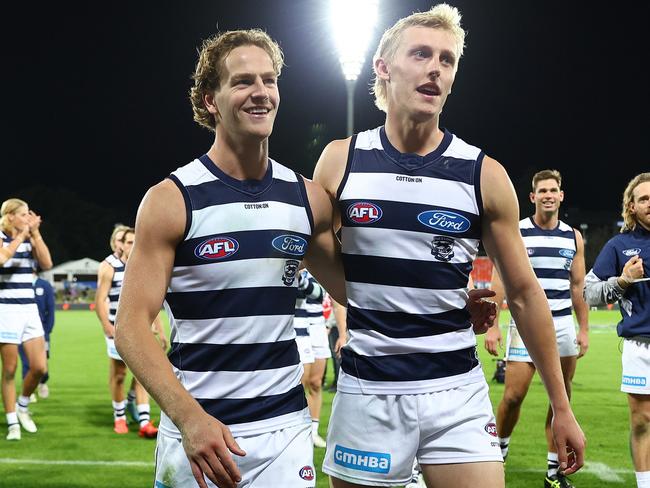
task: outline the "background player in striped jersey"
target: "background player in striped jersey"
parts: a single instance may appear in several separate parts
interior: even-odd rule
[[[638,174],[630,181],[623,194],[622,215],[624,223],[620,234],[609,240],[601,251],[587,277],[584,291],[587,302],[593,306],[618,302],[622,318],[617,327],[618,335],[623,338],[621,391],[627,393],[630,413],[630,446],[638,488],[650,488],[650,265],[650,172]]]
[[[403,18],[384,33],[374,58],[376,105],[387,113],[385,126],[328,144],[317,165],[314,176],[335,202],[342,228],[341,243],[346,276],[349,341],[342,351],[343,359],[329,427],[323,471],[330,475],[333,486],[391,486],[409,481],[414,457],[418,458],[428,487],[499,487],[504,485],[502,462],[487,385],[476,354],[476,342],[465,306],[469,273],[481,240],[504,279],[515,318],[534,317],[520,330],[546,384],[554,411],[554,433],[563,465],[570,473],[582,467],[585,441],[571,409],[564,387],[549,307],[530,267],[517,225],[519,217],[516,196],[505,170],[498,162],[439,127],[439,117],[453,84],[465,41],[458,10],[443,3],[428,11]],[[566,448],[576,451],[568,460]]]
[[[114,414],[114,431],[118,434],[128,434],[128,426],[126,420],[126,404],[124,390],[124,384],[127,374],[127,367],[114,346],[115,320],[125,267],[133,246],[136,231],[131,227],[117,228],[114,232],[116,246],[113,254],[108,256],[100,265],[98,272],[98,282],[96,294],[96,312],[104,331],[109,361],[109,383]],[[139,436],[145,438],[155,438],[158,430],[151,421],[149,397],[142,385],[134,377],[131,387],[135,394],[135,402],[137,410],[137,418],[133,418],[139,423]],[[166,339],[160,318],[156,316],[152,328],[161,339],[163,349],[166,349]]]
[[[28,408],[30,395],[35,391],[42,376],[46,371],[46,355],[43,329],[35,299],[32,283],[32,271],[37,267],[43,270],[49,270],[53,265],[49,250],[40,232],[41,217],[30,210],[27,203],[17,198],[12,198],[3,202],[0,211],[0,236],[2,243],[0,250],[0,265],[2,269],[0,276],[0,356],[2,360],[2,397],[8,425],[7,440],[18,440],[22,437],[18,421],[27,432],[33,433],[37,431]],[[19,344],[22,344],[30,364],[30,370],[23,380],[22,391],[16,406],[16,393],[14,380],[16,371]]]
[[[571,398],[571,386],[576,367],[577,359],[585,354],[588,348],[588,307],[582,295],[585,274],[584,243],[580,232],[559,219],[559,209],[565,195],[561,188],[562,178],[557,170],[546,169],[535,174],[532,179],[532,191],[529,198],[535,207],[535,214],[520,221],[519,226],[533,269],[545,293],[552,313],[565,387],[568,397]],[[535,366],[518,332],[519,322],[512,320],[509,327],[506,351],[506,372],[504,393],[497,412],[497,430],[504,460],[508,453],[510,437],[518,420],[521,407],[535,372]],[[545,428],[548,450],[545,486],[553,488],[567,488],[572,486],[566,477],[558,471],[558,456],[551,430],[552,411],[549,407]],[[502,339],[498,325],[487,332],[484,346],[491,354],[497,356]],[[503,286],[496,271],[493,275],[492,287],[497,294],[496,301],[500,304],[504,297]],[[579,327],[577,337],[571,309],[575,311]]]
[[[301,258],[323,286],[338,300],[345,301],[343,274],[332,228],[332,205],[322,188],[269,158],[268,143],[279,104],[278,78],[284,60],[279,46],[265,33],[255,29],[225,32],[204,41],[197,63],[191,97],[196,122],[216,133],[209,152],[180,168],[147,192],[139,208],[136,226],[137,241],[127,267],[117,320],[116,343],[120,354],[163,409],[157,446],[156,485],[233,488],[242,480],[242,485],[315,487],[311,420],[300,380],[302,373],[293,326],[298,270]],[[164,356],[147,327],[157,313],[164,299],[170,318],[173,344],[168,358]]]
[[[322,403],[322,381],[326,366],[327,359],[331,356],[323,312],[323,304],[324,290],[308,270],[302,269],[300,275],[294,322],[294,327],[296,331],[296,339],[304,372],[301,381],[305,389],[312,422],[312,438],[315,447],[324,448],[326,444],[324,439],[318,433],[320,415]]]

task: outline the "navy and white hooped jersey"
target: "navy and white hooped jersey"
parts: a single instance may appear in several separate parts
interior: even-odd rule
[[[313,228],[313,220],[302,176],[269,158],[268,170],[262,180],[236,180],[223,172],[205,155],[171,173],[170,179],[176,183],[185,199],[187,224],[183,241],[178,245],[165,304],[170,320],[172,345],[169,358],[178,379],[207,412],[230,427],[233,435],[252,435],[276,430],[304,422],[307,414],[305,394],[300,381],[303,370],[296,344],[293,323],[300,261],[306,252]],[[170,435],[178,435],[178,430],[167,417],[163,416],[161,428]]]
[[[309,271],[304,269],[300,271],[302,279],[308,282],[304,289],[298,289],[295,310],[294,326],[297,336],[309,336],[309,325],[323,319],[323,308],[322,303],[324,290]]]
[[[117,308],[123,280],[125,268],[125,263],[114,254],[111,254],[104,259],[113,269],[113,276],[111,280],[111,285],[108,296],[109,305],[108,318],[111,324],[115,325],[115,321],[117,312]]]
[[[481,234],[482,203],[480,189],[480,174],[484,153],[446,131],[438,149],[425,156],[400,153],[387,139],[384,128],[380,127],[352,137],[346,172],[337,193],[342,225],[341,239],[348,302],[347,321],[350,340],[343,350],[338,390],[348,393],[390,394],[414,394],[435,391],[484,380],[476,352],[476,341],[466,308],[468,278],[478,251]]]
[[[546,295],[553,318],[572,314],[572,304],[570,292],[570,271],[577,248],[575,230],[566,223],[559,221],[555,229],[550,230],[540,228],[534,221],[532,216],[519,221],[519,227],[532,267],[539,282]]]
[[[637,224],[634,230],[618,234],[607,242],[597,257],[593,267],[589,274],[601,281],[606,281],[611,278],[621,276],[625,264],[634,256],[639,256],[643,261],[644,277],[650,277],[650,231]],[[620,337],[630,338],[638,336],[650,337],[650,281],[635,282],[622,292],[619,301],[622,320],[617,324],[617,332]]]
[[[18,247],[13,257],[5,262],[0,268],[0,307],[13,311],[26,311],[30,312],[37,311],[33,283],[33,270],[36,263],[32,254],[32,246],[30,240],[26,239]],[[8,247],[13,239],[0,230],[0,237],[2,241],[2,247]]]

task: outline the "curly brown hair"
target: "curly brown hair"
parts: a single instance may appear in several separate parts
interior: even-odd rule
[[[204,102],[204,96],[219,89],[224,75],[225,66],[224,62],[229,53],[237,47],[251,45],[259,47],[268,53],[278,77],[284,64],[284,59],[282,51],[278,44],[266,33],[259,29],[248,29],[223,32],[215,35],[203,41],[199,54],[199,58],[193,75],[194,85],[190,90],[189,96],[193,109],[194,119],[198,124],[215,132],[217,122],[213,114],[208,111]]]

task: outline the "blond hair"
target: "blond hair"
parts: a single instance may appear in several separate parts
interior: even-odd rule
[[[628,184],[623,194],[622,209],[623,225],[620,232],[628,232],[634,230],[637,224],[636,218],[631,208],[631,204],[634,203],[634,189],[641,184],[650,181],[650,172],[642,173],[633,178]]]
[[[410,27],[427,27],[447,30],[455,37],[457,49],[457,58],[460,59],[464,51],[465,41],[465,31],[460,25],[461,15],[458,9],[442,2],[425,12],[415,12],[410,15],[399,20],[383,34],[373,58],[373,67],[379,58],[389,61],[393,59],[405,30]],[[375,69],[374,83],[371,90],[375,97],[375,104],[380,110],[387,112],[387,89],[385,80],[380,79]],[[457,62],[455,69],[459,66]]]
[[[3,202],[0,208],[0,227],[3,232],[10,232],[13,228],[9,221],[9,215],[15,214],[20,208],[29,206],[25,201],[17,198],[10,198]]]
[[[536,186],[540,181],[550,179],[554,179],[558,183],[558,187],[562,188],[561,187],[562,181],[562,177],[559,171],[554,169],[547,169],[540,171],[535,174],[532,179],[532,191],[535,192],[536,190]]]
[[[122,232],[126,231],[130,227],[123,224],[115,224],[113,231],[110,237],[109,243],[112,251],[116,251],[116,245],[117,235],[121,232]]]
[[[279,46],[270,36],[259,29],[229,31],[215,35],[203,41],[199,54],[199,58],[193,75],[194,85],[190,90],[190,97],[195,121],[200,125],[214,131],[217,123],[215,117],[207,109],[204,102],[204,96],[219,89],[225,74],[225,60],[231,51],[238,47],[245,46],[256,46],[264,50],[270,57],[275,73],[279,77],[284,61],[283,54]]]

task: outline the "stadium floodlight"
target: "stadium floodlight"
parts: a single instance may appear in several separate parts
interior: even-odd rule
[[[343,74],[345,79],[347,91],[347,134],[352,136],[354,128],[354,111],[353,107],[356,82],[366,58],[366,53],[371,40],[378,16],[378,0],[330,0],[330,16],[334,38]]]

